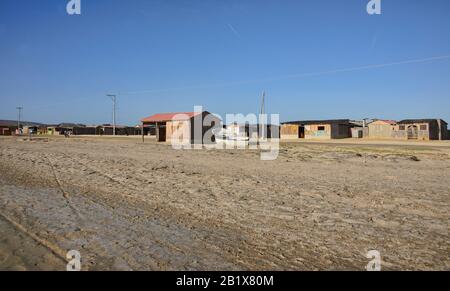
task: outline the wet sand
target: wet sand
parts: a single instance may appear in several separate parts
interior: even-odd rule
[[[215,150],[185,151],[173,150],[170,146],[152,141],[143,144],[137,138],[51,138],[47,141],[26,141],[9,137],[0,139],[0,270],[65,270],[65,256],[68,250],[78,250],[82,256],[82,270],[365,270],[367,250],[380,250],[383,270],[449,270],[450,172],[450,143],[395,144],[371,143],[283,143],[277,161],[261,161],[258,151],[219,151]]]

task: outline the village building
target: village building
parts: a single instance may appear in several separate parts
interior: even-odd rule
[[[109,124],[97,125],[87,125],[71,123],[62,123],[58,125],[51,125],[46,128],[46,135],[63,135],[67,132],[73,135],[101,135],[99,136],[108,135],[114,135],[114,126]],[[115,128],[116,135],[128,136],[129,135],[141,135],[141,127],[134,127],[117,125]]]
[[[15,122],[7,120],[0,120],[0,135],[3,136],[9,136],[14,134],[17,129],[17,122]]]
[[[255,139],[259,137],[269,138],[280,138],[280,125],[265,125],[264,127],[258,124],[244,124],[232,123],[226,126],[227,132],[232,135],[238,137],[253,138]],[[263,127],[264,129],[266,130],[262,131]]]
[[[396,137],[409,140],[444,140],[448,139],[448,123],[441,119],[408,119],[398,122],[398,132],[396,133]]]
[[[206,111],[202,112],[165,113],[156,114],[141,120],[143,130],[142,135],[144,139],[144,135],[153,129],[158,142],[166,142],[176,138],[178,142],[183,143],[200,144],[214,142],[214,138],[212,135],[211,140],[204,141],[203,138],[206,133],[214,127],[217,128],[222,128],[222,121],[216,116]],[[193,133],[195,128],[200,128],[201,132],[201,136],[197,136]]]
[[[0,136],[9,136],[13,134],[17,128],[17,126],[14,126],[16,127],[10,126],[0,125]]]
[[[8,136],[12,135],[23,134],[38,134],[42,128],[43,126],[42,124],[38,123],[23,121],[20,122],[20,130],[18,130],[18,123],[17,121],[9,120],[0,120],[0,135]]]
[[[368,137],[372,139],[386,139],[409,140],[443,140],[448,139],[448,134],[447,123],[440,119],[410,119],[397,122],[393,120],[375,120],[368,125],[369,132]]]
[[[59,131],[57,129],[57,125],[48,125],[46,128],[46,133],[44,134],[49,135],[55,135],[59,134]]]
[[[338,139],[347,138],[351,137],[351,129],[353,126],[349,119],[341,119],[337,120],[315,120],[301,121],[287,122],[282,124],[281,129],[281,139],[319,139],[323,140],[330,139]]]
[[[28,135],[33,134],[37,134],[38,127],[36,126],[23,126],[23,134]]]
[[[366,125],[367,120],[352,120],[350,121],[351,129],[351,137],[354,138],[360,139],[365,137],[368,136],[368,129]]]
[[[57,125],[47,125],[45,134],[48,135],[64,135],[65,133],[69,133],[75,135],[84,135],[95,134],[95,128],[89,128],[84,125],[85,124],[67,123],[61,123]]]
[[[376,120],[368,124],[368,131],[369,133],[367,137],[373,139],[389,139],[398,138],[398,126],[396,121],[392,120]]]
[[[141,135],[141,128],[139,127],[133,127],[120,125],[116,125],[115,128],[115,135],[120,136]],[[94,126],[96,135],[114,135],[114,126],[110,124],[105,124],[98,126]]]

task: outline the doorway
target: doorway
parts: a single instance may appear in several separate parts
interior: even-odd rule
[[[407,130],[408,138],[408,139],[413,140],[417,140],[418,138],[418,127],[416,125],[412,125],[408,127],[408,132]]]
[[[157,125],[157,138],[158,142],[166,142],[166,123],[162,123]]]
[[[298,134],[298,138],[300,139],[304,139],[305,137],[305,127],[303,126],[299,126]]]

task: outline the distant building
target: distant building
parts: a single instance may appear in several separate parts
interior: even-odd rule
[[[31,131],[35,130],[35,133],[38,133],[40,128],[43,126],[42,124],[33,122],[23,121],[20,122],[20,130],[19,132],[18,129],[18,125],[17,121],[13,120],[0,120],[0,135],[15,135],[19,133],[20,132],[20,134],[24,134],[25,129],[27,134],[29,134],[31,128]]]
[[[233,123],[226,126],[227,132],[235,136],[240,137],[257,138],[264,135],[264,138],[279,138],[280,126],[278,125],[265,125],[265,132],[262,131],[263,127],[257,124],[243,124]]]
[[[165,113],[156,114],[141,120],[142,126],[144,129],[144,135],[148,128],[154,129],[157,141],[162,142],[170,141],[175,137],[174,133],[177,133],[176,137],[179,141],[194,144],[203,144],[203,137],[207,131],[214,127],[221,126],[222,122],[218,117],[206,111],[202,112]],[[194,127],[197,122],[202,123],[202,136],[198,137],[194,136]],[[209,125],[203,126],[204,123]],[[215,140],[211,140],[212,143]]]
[[[93,127],[85,127],[87,126],[83,124],[69,123],[61,123],[57,125],[49,125],[46,127],[45,134],[48,135],[64,135],[65,133],[69,133],[75,135],[94,135],[95,133],[95,128]]]
[[[287,122],[282,124],[281,129],[281,139],[319,139],[323,140],[332,139],[338,139],[347,138],[351,137],[351,128],[355,126],[355,125],[351,123],[349,119],[342,119],[338,120],[315,120],[301,121]]]
[[[128,126],[116,125],[115,127],[115,131],[117,136],[121,136],[140,135],[141,133],[141,128],[139,127],[132,127]],[[109,124],[106,124],[98,126],[94,126],[96,135],[114,135],[114,126]]]
[[[17,128],[17,126],[13,127],[15,126],[10,126],[0,125],[0,136],[9,136],[13,134]]]
[[[440,119],[410,119],[397,122],[393,120],[375,120],[368,125],[369,132],[368,137],[372,139],[387,139],[410,140],[443,140],[448,139],[448,134],[447,123]]]
[[[48,135],[55,135],[59,134],[59,131],[57,131],[57,125],[49,125],[46,127],[46,131],[45,134]]]
[[[444,140],[448,139],[448,123],[441,119],[409,119],[398,122],[399,127],[396,136],[397,137],[409,140]]]
[[[368,129],[369,134],[368,137],[374,139],[392,139],[397,137],[398,126],[396,121],[392,120],[376,120],[368,124]]]
[[[109,124],[97,125],[89,125],[70,123],[63,123],[56,125],[51,125],[46,128],[46,135],[63,135],[67,132],[73,135],[113,135],[114,131],[114,126]],[[130,135],[141,135],[141,129],[139,128],[126,126],[116,125],[116,135],[123,135],[121,136]]]
[[[14,134],[17,129],[17,121],[15,122],[7,120],[0,120],[0,135],[3,136],[9,136],[13,134]]]

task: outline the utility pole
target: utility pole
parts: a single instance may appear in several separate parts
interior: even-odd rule
[[[18,110],[18,118],[17,122],[18,126],[18,132],[20,132],[20,126],[21,118],[23,107],[21,106],[15,108]]]
[[[262,98],[260,110],[260,115],[263,115],[265,112],[265,98],[266,92],[264,91],[262,95]]]
[[[261,107],[260,106],[259,119],[259,124],[258,128],[259,132],[259,138],[260,138],[264,139],[266,134],[265,135],[266,130],[266,126],[264,121],[265,107],[265,99],[266,93],[265,90],[262,94]]]
[[[117,135],[116,134],[116,102],[117,96],[113,94],[107,94],[108,97],[110,97],[113,103],[113,136]]]
[[[367,125],[367,121],[370,120],[368,118],[364,118],[363,121],[363,127],[364,129]]]

